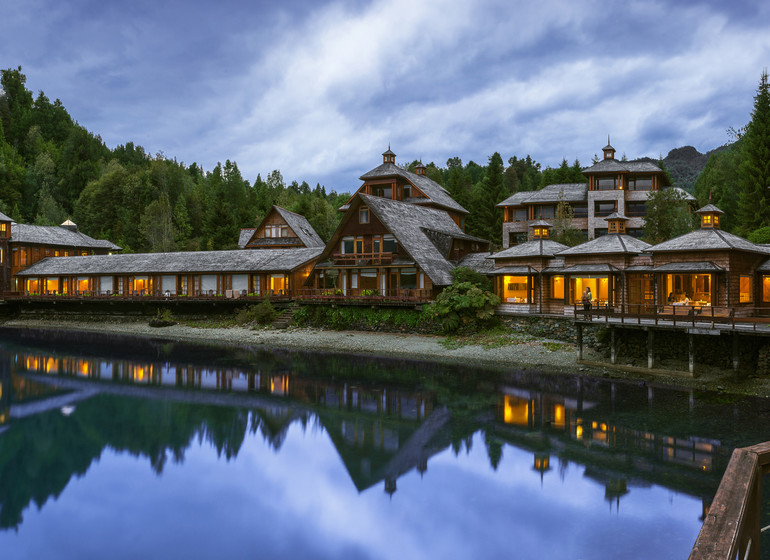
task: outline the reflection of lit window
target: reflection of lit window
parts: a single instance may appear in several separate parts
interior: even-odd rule
[[[54,372],[58,369],[57,366],[56,360],[53,358],[48,358],[47,362],[46,363],[45,372],[48,373]]]
[[[271,394],[282,395],[288,394],[289,386],[289,381],[288,376],[272,376],[270,379],[270,390]]]
[[[552,425],[559,427],[563,427],[565,422],[565,409],[563,405],[559,404],[554,406],[554,411]]]
[[[86,361],[79,361],[78,364],[78,373],[83,376],[88,376],[89,374],[90,364]]]
[[[578,424],[576,427],[576,439],[581,440],[583,437],[583,426]]]
[[[504,398],[504,422],[508,424],[523,425],[528,425],[529,417],[529,401],[507,395]]]

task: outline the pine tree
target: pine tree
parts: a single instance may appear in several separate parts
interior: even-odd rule
[[[756,96],[751,120],[742,139],[741,162],[738,169],[740,231],[745,235],[770,223],[770,88],[767,71],[763,71]]]

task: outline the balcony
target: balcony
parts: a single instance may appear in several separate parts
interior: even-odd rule
[[[381,253],[331,253],[331,259],[334,266],[365,266],[388,265],[392,264],[394,257],[397,253],[387,252]]]

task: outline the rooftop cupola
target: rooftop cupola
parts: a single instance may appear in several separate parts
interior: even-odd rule
[[[427,169],[425,165],[420,161],[416,167],[415,168],[416,174],[422,176],[426,176],[427,174],[426,169]]]
[[[608,234],[626,234],[626,221],[629,219],[622,214],[615,212],[605,218],[608,224]]]
[[[382,154],[383,156],[383,163],[385,164],[390,163],[395,164],[396,153],[395,155],[395,153],[391,151],[390,146],[389,146],[387,151]]]
[[[533,239],[549,239],[549,231],[552,225],[543,220],[538,220],[532,224],[532,235]]]
[[[76,233],[78,232],[78,226],[73,222],[69,219],[68,219],[59,226],[61,227]]]
[[[608,137],[608,144],[603,149],[604,159],[607,160],[614,160],[615,158],[615,150],[611,145],[609,135]]]
[[[709,203],[709,204],[696,211],[696,213],[700,215],[701,223],[701,229],[720,229],[719,223],[720,217],[724,212],[714,205]]]

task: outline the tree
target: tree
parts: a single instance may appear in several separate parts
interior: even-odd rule
[[[693,230],[693,217],[684,193],[674,188],[666,188],[666,189],[651,192],[646,204],[647,210],[644,228],[644,240],[649,243],[656,244],[689,232]]]
[[[728,146],[724,149],[711,154],[705,167],[694,182],[694,193],[700,207],[712,203],[725,212],[720,221],[721,229],[731,232],[736,232],[738,225],[738,168],[740,164],[741,149],[740,141]]]
[[[576,245],[584,241],[585,237],[583,233],[572,225],[572,221],[574,217],[574,211],[571,205],[565,199],[563,188],[559,193],[555,217],[553,223],[552,233],[551,238],[555,241],[563,244],[569,247]]]
[[[770,87],[766,70],[761,75],[760,84],[754,99],[754,108],[751,120],[742,139],[741,160],[738,170],[740,232],[745,234],[770,224]]]
[[[176,233],[173,223],[173,216],[171,207],[168,198],[165,193],[162,193],[159,198],[148,205],[140,220],[139,229],[148,241],[152,252],[160,252],[169,251],[174,248]]]

